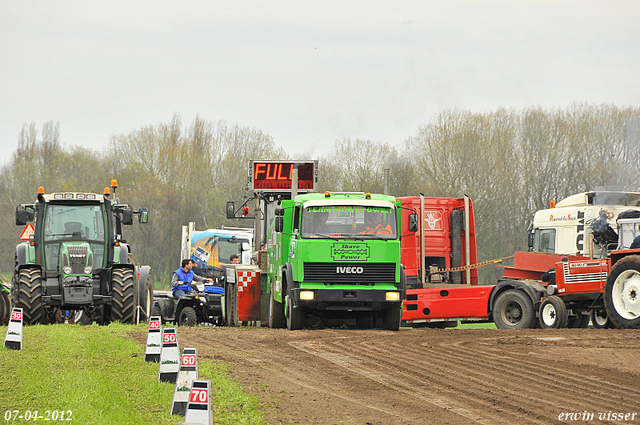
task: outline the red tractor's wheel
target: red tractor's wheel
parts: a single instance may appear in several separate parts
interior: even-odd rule
[[[631,255],[619,260],[611,269],[604,290],[604,302],[607,315],[613,324],[618,328],[640,328],[640,256],[636,255]]]
[[[595,329],[607,329],[615,327],[608,317],[605,309],[601,308],[597,309],[591,310],[590,316],[592,324]]]
[[[567,312],[566,307],[562,299],[554,295],[546,298],[541,303],[539,311],[539,319],[541,327],[544,329],[555,328],[553,329],[563,328],[567,320]]]
[[[587,328],[590,320],[589,314],[585,314],[581,311],[577,311],[575,315],[568,316],[567,325],[568,328]]]

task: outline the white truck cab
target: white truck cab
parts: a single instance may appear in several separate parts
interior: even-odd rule
[[[601,211],[606,217],[608,222],[612,229],[617,230],[618,226],[616,220],[621,212],[631,210],[640,210],[640,192],[593,191],[576,194],[568,197],[555,204],[551,203],[551,208],[537,211],[534,216],[532,227],[529,236],[529,251],[586,256],[593,258],[600,258],[606,255],[592,239],[589,224],[600,217]]]

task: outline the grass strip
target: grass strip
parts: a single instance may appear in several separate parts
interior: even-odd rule
[[[4,420],[7,411],[19,410],[21,414],[37,411],[40,416],[46,415],[45,411],[64,411],[66,419],[70,413],[74,423],[92,425],[118,424],[122,425],[151,424],[176,424],[184,419],[179,416],[171,416],[170,412],[175,384],[158,382],[158,363],[144,362],[144,347],[124,335],[129,332],[146,332],[146,325],[133,326],[115,323],[108,326],[39,325],[24,327],[23,352],[0,347],[0,421]],[[264,420],[257,397],[245,394],[240,386],[228,378],[227,366],[210,360],[199,359],[199,379],[212,380],[212,404],[215,424],[262,424]],[[6,335],[7,327],[0,327],[0,335]],[[17,419],[11,423],[34,423]]]

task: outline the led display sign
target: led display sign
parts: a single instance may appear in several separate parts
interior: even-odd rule
[[[317,176],[317,161],[311,161],[302,162],[270,161],[266,161],[251,161],[250,168],[250,187],[252,191],[273,192],[278,192],[291,191],[293,170],[298,169],[298,192],[310,192],[316,190]]]

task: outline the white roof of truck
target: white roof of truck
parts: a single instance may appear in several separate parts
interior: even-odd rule
[[[590,191],[572,195],[560,201],[556,204],[556,208],[576,206],[599,205],[615,205],[638,206],[640,205],[640,192],[605,191]],[[624,203],[619,202],[624,199]]]

